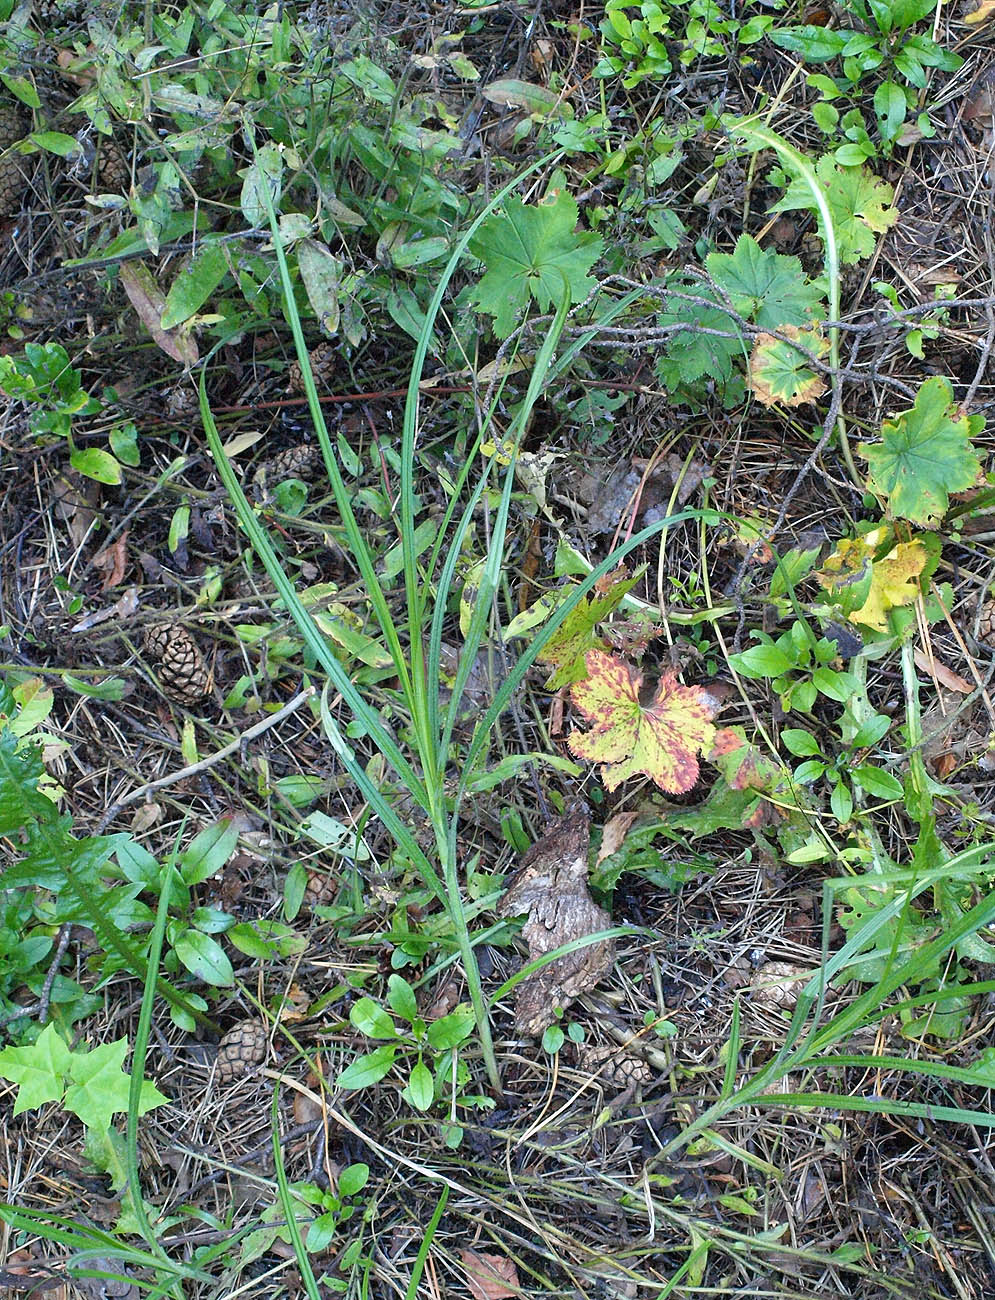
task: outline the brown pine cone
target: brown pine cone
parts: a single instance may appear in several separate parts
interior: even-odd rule
[[[7,217],[18,211],[25,187],[24,160],[22,156],[11,151],[11,146],[24,137],[26,126],[25,120],[17,104],[3,102],[0,106],[0,217]]]
[[[989,599],[982,604],[979,613],[978,640],[987,646],[995,647],[995,599]]]
[[[250,1072],[251,1068],[265,1059],[269,1034],[264,1024],[259,1019],[248,1019],[238,1023],[225,1033],[219,1044],[217,1058],[217,1080],[223,1087]]]
[[[192,704],[202,699],[211,690],[211,674],[195,641],[182,626],[161,623],[145,629],[144,644],[146,653],[156,664],[160,683],[165,694],[183,705]]]
[[[99,182],[105,192],[119,193],[130,187],[131,171],[126,156],[119,146],[112,139],[102,138],[100,142],[97,169]]]
[[[322,342],[309,351],[309,358],[316,386],[320,389],[329,385],[337,366],[337,349],[330,343]],[[288,368],[288,384],[291,391],[304,392],[303,376],[299,362],[295,359]]]
[[[285,450],[260,466],[253,475],[253,486],[259,498],[268,500],[276,485],[288,479],[294,478],[301,479],[309,477],[313,468],[320,458],[320,449],[309,444],[298,444]]]

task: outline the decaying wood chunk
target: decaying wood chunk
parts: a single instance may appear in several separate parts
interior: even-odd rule
[[[529,946],[530,961],[584,936],[611,928],[611,916],[593,902],[587,888],[588,868],[589,822],[587,816],[578,812],[556,822],[545,836],[528,850],[498,907],[502,916],[528,915],[522,932]],[[612,965],[616,951],[612,941],[599,940],[557,958],[527,977],[517,988],[516,1007],[517,1028],[523,1035],[539,1035],[554,1019],[554,1008],[566,1008],[578,994],[592,989]]]

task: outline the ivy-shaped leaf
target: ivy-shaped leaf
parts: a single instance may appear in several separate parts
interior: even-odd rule
[[[602,777],[607,788],[612,791],[625,779],[644,773],[662,789],[672,793],[685,793],[697,783],[699,772],[698,753],[710,749],[716,732],[711,720],[712,708],[704,688],[681,685],[673,674],[662,675],[650,705],[644,709],[639,700],[644,675],[623,661],[593,649],[585,658],[589,677],[571,687],[574,704],[582,715],[595,725],[587,732],[572,731],[567,742],[575,756],[602,764]]]
[[[537,205],[528,206],[516,197],[509,197],[503,209],[487,219],[469,245],[471,253],[485,263],[487,270],[470,296],[473,303],[494,318],[494,333],[500,338],[508,337],[532,297],[543,312],[560,303],[566,284],[572,304],[582,301],[596,284],[588,273],[602,251],[602,240],[590,232],[577,232],[578,208],[573,196],[562,190],[553,193]]]
[[[759,402],[768,407],[775,405],[794,407],[814,402],[825,392],[826,386],[822,378],[811,368],[806,352],[818,358],[828,352],[829,342],[815,330],[803,331],[792,325],[787,325],[780,331],[799,345],[768,333],[757,335],[749,362],[749,387]]]
[[[841,264],[852,264],[870,256],[874,250],[877,235],[887,231],[898,219],[898,211],[891,206],[894,190],[863,166],[849,167],[841,166],[832,155],[826,154],[820,159],[816,167],[817,175],[826,195],[833,219]],[[791,181],[784,196],[770,210],[775,212],[791,210],[816,210],[815,199],[806,181],[800,177]]]
[[[933,376],[922,384],[912,409],[882,423],[880,445],[861,444],[859,450],[869,463],[869,482],[873,489],[887,498],[891,514],[921,524],[928,524],[941,518],[948,509],[950,493],[962,491],[972,486],[981,474],[981,468],[970,439],[984,427],[984,417],[956,414],[951,383],[943,376]]]
[[[788,325],[800,326],[808,324],[820,314],[823,308],[822,290],[806,278],[799,259],[764,249],[750,235],[744,234],[738,239],[733,254],[713,252],[705,258],[706,270],[719,287],[728,295],[731,305],[738,314],[767,330],[779,330]]]
[[[113,1114],[128,1110],[129,1101],[130,1077],[122,1068],[129,1044],[126,1038],[103,1044],[89,1051],[72,1053],[69,1073],[73,1082],[66,1092],[64,1105],[88,1126],[99,1131],[109,1128]],[[143,1080],[139,1103],[139,1116],[169,1101],[149,1080]]]
[[[7,1047],[0,1051],[0,1077],[18,1085],[18,1092],[13,1108],[15,1117],[26,1110],[39,1107],[50,1101],[61,1101],[72,1058],[69,1048],[53,1026],[48,1024],[33,1045],[25,1047]]]

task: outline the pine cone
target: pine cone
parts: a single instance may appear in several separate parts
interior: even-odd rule
[[[160,683],[165,694],[183,705],[195,703],[207,695],[211,687],[210,672],[196,643],[184,628],[177,625],[164,624],[149,627],[145,633],[144,642],[146,653],[156,664]]]
[[[285,450],[260,466],[253,476],[253,485],[259,499],[268,499],[274,487],[281,482],[291,478],[307,478],[320,455],[319,449],[309,444],[298,444]]]
[[[112,139],[102,138],[100,143],[97,170],[99,182],[105,192],[119,193],[127,189],[130,183],[131,173],[127,158],[122,150]]]
[[[220,1040],[217,1057],[217,1080],[222,1086],[226,1086],[247,1073],[265,1058],[269,1034],[264,1024],[259,1019],[248,1019],[235,1024]]]
[[[18,105],[7,103],[0,105],[0,219],[18,212],[25,186],[25,177],[22,168],[24,160],[22,156],[10,151],[12,145],[22,138],[27,127]]]
[[[320,389],[329,385],[337,367],[337,349],[330,343],[324,342],[309,351],[309,358],[316,386]],[[300,363],[295,359],[288,368],[288,382],[290,390],[296,392],[305,391]]]
[[[995,647],[995,599],[989,599],[981,605],[979,616],[978,640],[988,646]]]

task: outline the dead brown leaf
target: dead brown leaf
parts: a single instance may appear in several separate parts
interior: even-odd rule
[[[639,815],[639,811],[629,811],[616,814],[604,825],[602,841],[598,851],[596,865],[600,865],[605,860],[620,849],[630,828]]]
[[[593,902],[587,889],[588,868],[589,822],[585,813],[574,813],[555,822],[544,837],[527,852],[497,909],[503,917],[528,914],[522,932],[528,944],[530,961],[544,956],[571,942],[610,928],[611,916]],[[547,962],[518,985],[515,1012],[518,1031],[525,1035],[540,1035],[554,1019],[554,1008],[566,1009],[576,996],[593,988],[614,963],[615,948],[612,940],[597,940]]]
[[[147,266],[138,261],[122,263],[119,270],[119,278],[134,309],[158,346],[170,357],[184,366],[193,366],[200,359],[197,344],[189,332],[179,327],[165,331],[160,324],[165,305],[165,297]]]
[[[917,647],[914,651],[914,662],[919,669],[928,674],[949,690],[959,692],[963,694],[970,694],[975,688],[970,682],[947,667],[935,657],[931,658]]]
[[[468,1288],[475,1300],[502,1300],[519,1295],[521,1290],[515,1265],[511,1259],[491,1253],[481,1253],[465,1247],[460,1253],[466,1271]]]
[[[114,618],[124,620],[132,617],[139,607],[138,586],[131,586],[125,590],[114,604],[92,612],[76,623],[72,628],[72,632],[85,632],[98,625]]]
[[[120,584],[124,577],[127,565],[127,553],[126,549],[128,534],[126,529],[114,542],[100,550],[91,561],[92,566],[103,573],[101,592],[105,592]]]

